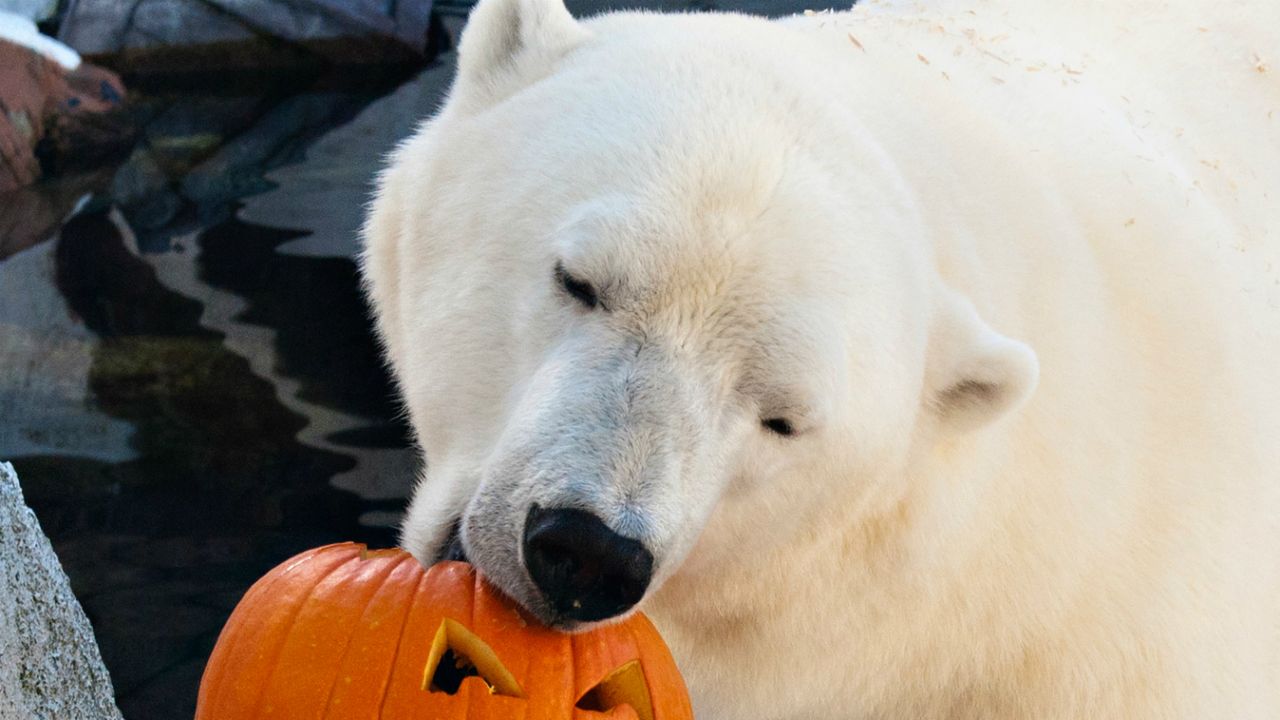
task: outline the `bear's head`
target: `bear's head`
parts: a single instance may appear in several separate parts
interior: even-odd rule
[[[913,191],[858,119],[814,82],[792,81],[813,66],[811,40],[742,16],[616,14],[578,23],[557,0],[481,0],[462,38],[456,82],[443,110],[398,150],[382,179],[365,232],[364,272],[380,330],[427,464],[402,530],[405,547],[426,563],[441,556],[455,528],[467,555],[493,582],[549,624],[572,629],[624,614],[674,575],[706,579],[784,552],[821,518],[843,518],[902,491],[911,455],[996,421],[1030,394],[1038,373],[1033,351],[987,326],[969,301],[940,282]]]

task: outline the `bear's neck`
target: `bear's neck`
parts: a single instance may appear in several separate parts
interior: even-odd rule
[[[870,703],[862,712],[874,717],[877,703],[906,690],[908,683],[927,682],[937,688],[983,682],[1002,673],[1012,677],[1028,648],[1044,640],[1036,635],[1056,617],[1078,610],[1078,598],[1063,596],[1061,587],[1087,587],[1087,583],[1063,584],[1063,576],[1087,572],[1088,558],[1062,557],[1069,544],[1055,540],[1059,531],[1025,502],[1027,494],[1043,493],[1001,449],[1012,442],[996,433],[942,447],[911,469],[899,497],[887,498],[819,541],[815,536],[796,541],[754,562],[696,577],[675,576],[645,608],[669,642],[692,687],[715,694],[714,708],[743,702],[743,717],[752,716],[750,704],[770,702],[765,696],[752,699],[761,685],[778,688],[762,678],[792,676],[797,684],[816,683],[812,697],[856,696]],[[727,690],[724,679],[737,671],[758,679]],[[807,716],[830,716],[830,709],[814,706]],[[842,667],[829,667],[829,658],[841,658]],[[803,696],[790,699],[797,709],[803,708]]]

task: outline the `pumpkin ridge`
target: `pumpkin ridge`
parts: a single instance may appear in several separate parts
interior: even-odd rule
[[[242,644],[248,642],[247,637],[236,634],[240,627],[244,625],[249,616],[248,612],[238,612],[234,611],[221,632],[227,635],[231,641],[222,654],[233,658]],[[265,594],[281,582],[287,571],[278,575],[269,575],[256,581],[245,594],[245,598],[254,597]],[[231,684],[227,683],[219,688],[221,692],[209,699],[209,708],[220,708],[223,704],[224,699],[231,691]],[[208,662],[206,666],[206,674],[219,670],[224,673],[230,664]],[[219,679],[216,675],[207,678],[211,685]],[[202,689],[206,683],[206,678],[202,678]],[[198,709],[204,704],[198,702]]]
[[[373,717],[381,717],[387,705],[387,701],[391,693],[387,692],[387,688],[392,684],[392,676],[396,674],[396,667],[399,663],[399,649],[404,643],[404,630],[408,625],[408,618],[413,610],[412,602],[407,602],[408,609],[404,611],[404,615],[401,621],[401,631],[396,636],[396,647],[392,652],[392,660],[387,666],[387,675],[383,680],[383,692],[381,696],[383,700],[378,701],[378,714]],[[411,598],[417,597],[417,593],[422,592],[422,583],[426,583],[426,575],[425,571],[417,578],[417,582],[413,587],[413,592],[407,595]],[[417,558],[410,555],[416,563]]]
[[[469,702],[460,703],[461,711],[462,709],[461,716],[458,720],[467,720],[471,714],[471,702],[467,701]],[[471,692],[468,690],[463,690],[466,692]]]
[[[650,720],[653,720],[656,713],[656,709],[652,704],[653,691],[650,678],[646,671],[643,654],[636,659],[644,682],[645,688],[645,692],[650,701]],[[643,641],[637,624],[633,623],[628,625],[628,633],[633,643],[639,647]],[[635,708],[637,714],[640,714],[640,708]]]
[[[482,585],[482,580],[479,571],[472,566],[473,583],[470,607],[470,617],[466,628],[476,628],[476,623],[477,607],[479,604],[479,595],[484,589]],[[491,685],[488,692],[493,693],[493,688]],[[484,679],[487,685],[488,679]],[[464,713],[464,720],[467,713]],[[469,661],[474,663],[474,659]]]
[[[640,657],[640,663],[648,688],[650,700],[654,697],[655,685],[661,688],[674,685],[681,688],[679,708],[668,708],[666,703],[653,703],[654,720],[693,720],[692,710],[684,680],[670,652],[653,622],[646,616],[641,613],[635,617],[635,622],[629,623],[629,631],[637,643],[646,643],[646,638],[657,639],[663,661],[659,662],[647,654]]]
[[[570,698],[571,703],[568,709],[569,714],[573,712],[573,703],[577,701],[573,697],[577,691],[579,670],[578,665],[580,657],[578,653],[579,646],[575,635],[569,634],[564,634],[564,640],[568,645],[568,651],[573,660],[569,665],[569,678]]]
[[[645,696],[649,703],[648,713],[651,720],[662,720],[657,703],[653,702],[654,692],[653,684],[654,680],[650,675],[645,660],[648,655],[642,652],[638,657],[637,661],[644,683]],[[638,621],[628,624],[628,631],[636,647],[641,647],[645,642],[640,629],[643,623],[648,623],[648,619],[641,616]],[[634,708],[639,715],[641,708]]]
[[[285,628],[284,632],[280,633],[281,640],[274,650],[273,654],[274,658],[270,666],[272,670],[263,681],[259,688],[257,697],[253,705],[254,709],[254,717],[260,716],[262,711],[263,696],[268,688],[275,673],[279,657],[285,648],[285,639],[289,637],[303,608],[311,598],[311,595],[318,585],[339,569],[355,561],[359,561],[359,553],[331,567],[323,574],[310,583],[300,603],[292,609],[289,620]],[[298,566],[293,564],[289,569]]]
[[[229,691],[230,682],[225,685],[220,684],[221,678],[231,667],[229,663],[214,663],[211,656],[201,680],[201,696],[207,686],[221,691],[215,694],[211,692],[211,696],[198,697],[197,710],[207,707],[221,708],[221,701]],[[224,651],[218,654],[233,657],[241,643],[247,642],[244,636],[240,636],[236,633],[246,620],[248,613],[234,610],[219,635],[226,635],[230,640]],[[256,598],[280,582],[280,576],[259,579],[245,594],[244,599]]]
[[[325,702],[325,710],[322,720],[330,718],[333,708],[331,701],[337,688],[338,678],[343,663],[349,652],[352,639],[361,626],[360,621],[364,619],[370,607],[378,597],[392,576],[406,561],[417,562],[411,555],[406,554],[390,564],[389,569],[382,577],[376,590],[370,595],[358,617],[357,623],[348,637],[342,655],[334,668],[328,695]],[[365,561],[371,557],[367,552],[360,556],[361,561]],[[407,616],[410,606],[406,604],[402,618]]]
[[[479,571],[472,566],[473,584],[470,608],[471,612],[469,621],[468,628],[472,628],[476,627],[476,615],[479,595],[483,590],[481,577]],[[470,713],[470,701],[463,704],[464,710],[461,720],[465,720]],[[493,690],[491,686],[488,691],[492,694]]]
[[[291,575],[301,567],[321,561],[323,553],[332,549],[338,549],[352,543],[337,543],[308,551],[302,558],[295,557],[293,562],[282,568],[276,568],[253,584],[245,594],[266,594],[268,590],[273,590],[278,586],[287,586],[292,580]],[[238,651],[243,644],[252,642],[253,635],[240,635],[240,629],[252,617],[248,612],[240,613],[237,606],[223,631],[233,641],[219,657],[234,658],[238,656]],[[234,693],[234,683],[228,681],[222,685],[221,691],[211,698],[207,708],[198,702],[197,711],[203,709],[208,713],[217,713],[223,711],[228,701],[228,696]],[[225,660],[215,664],[211,658],[206,669],[229,663]],[[295,610],[294,617],[306,600],[304,594]],[[258,701],[265,690],[265,685],[259,688]],[[206,718],[211,716],[199,712],[197,717]],[[283,648],[283,639],[277,652]],[[343,563],[334,563],[334,567]],[[202,687],[206,682],[202,679]]]

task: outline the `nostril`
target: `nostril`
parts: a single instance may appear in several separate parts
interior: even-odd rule
[[[653,560],[651,553],[638,541],[615,533],[594,515],[577,509],[544,509],[534,505],[527,516],[524,536],[525,564],[531,578],[558,614],[574,620],[591,621],[609,618],[625,612],[642,599],[651,579]]]

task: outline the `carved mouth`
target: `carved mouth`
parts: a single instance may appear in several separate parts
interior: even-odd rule
[[[452,523],[450,527],[449,533],[436,559],[436,562],[449,561],[456,561],[469,562],[461,540],[460,533],[461,517]]]
[[[504,665],[490,646],[459,622],[446,618],[442,623],[433,642],[424,671],[423,688],[432,692],[443,692],[447,694],[456,694],[467,677],[479,676],[488,687],[491,693],[519,698],[525,696],[517,680]]]
[[[507,668],[493,649],[471,630],[458,621],[446,618],[442,623],[432,644],[424,670],[421,688],[429,692],[456,695],[468,678],[477,678],[484,683],[490,693],[515,698],[525,698],[526,694],[515,677]],[[631,660],[614,670],[584,693],[575,704],[576,709],[586,711],[592,717],[605,715],[624,705],[631,707],[638,720],[654,720],[655,716],[648,682],[640,660]]]

